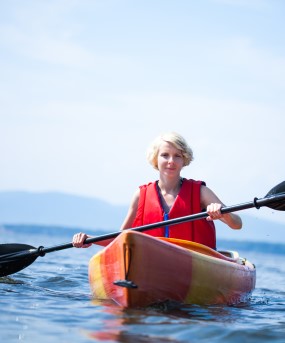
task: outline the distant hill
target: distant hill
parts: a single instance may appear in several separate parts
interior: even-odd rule
[[[39,193],[23,192],[0,192],[0,223],[5,224],[31,224],[46,225],[50,226],[54,225],[58,226],[77,227],[110,230],[119,229],[124,218],[127,212],[128,206],[113,205],[99,199],[54,192]]]
[[[54,192],[39,193],[25,192],[0,192],[0,224],[26,225],[34,225],[72,228],[75,230],[82,228],[86,230],[111,232],[118,231],[127,212],[128,206],[113,205],[100,199],[87,197]],[[218,239],[249,241],[274,242],[285,243],[285,228],[283,224],[259,218],[258,215],[254,216],[249,215],[244,211],[240,212],[244,224],[242,230],[231,230],[224,224],[218,221],[216,223]]]

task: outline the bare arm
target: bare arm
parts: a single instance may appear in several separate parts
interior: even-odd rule
[[[212,190],[205,186],[201,186],[201,206],[202,208],[206,208],[209,215],[209,217],[207,217],[207,220],[214,220],[219,219],[229,226],[230,228],[235,229],[241,229],[242,225],[242,221],[240,217],[236,214],[233,213],[221,214],[220,207],[225,206]]]
[[[140,190],[138,189],[135,193],[132,200],[126,217],[121,227],[121,230],[128,229],[126,228],[131,228],[131,226],[135,218],[139,200]],[[88,238],[94,237],[81,232],[76,234],[73,237],[72,243],[74,247],[79,248],[86,248],[92,245],[92,243],[88,244],[84,244],[84,241]]]
[[[140,193],[140,189],[138,189],[134,194],[133,198],[132,198],[130,206],[127,214],[125,219],[122,224],[121,229],[122,230],[126,229],[131,228],[133,222],[136,216],[138,205]]]

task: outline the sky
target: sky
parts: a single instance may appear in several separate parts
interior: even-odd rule
[[[252,201],[254,197],[262,198],[277,184],[285,180],[285,146],[283,142],[285,123],[285,43],[285,2],[281,0],[51,0],[14,0],[8,1],[0,0],[0,154],[1,158],[0,191],[17,190],[36,192],[54,191],[99,198],[114,204],[128,204],[138,186],[158,178],[158,173],[146,162],[146,150],[153,139],[161,133],[175,131],[182,134],[194,151],[194,161],[181,172],[184,177],[203,180],[227,206]],[[285,213],[263,208],[255,215],[285,223]],[[257,209],[247,211],[255,214]]]

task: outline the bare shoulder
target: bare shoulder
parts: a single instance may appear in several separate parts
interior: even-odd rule
[[[140,190],[139,188],[134,192],[131,202],[130,207],[135,207],[137,209],[138,204],[140,195]]]
[[[201,202],[202,205],[205,206],[209,205],[211,203],[220,203],[223,205],[222,201],[218,198],[218,197],[211,189],[204,185],[202,185],[201,188],[200,192]]]
[[[140,193],[140,189],[137,189],[134,194],[131,201],[128,212],[124,221],[121,227],[121,230],[128,228],[130,228],[134,220],[135,219],[139,201]]]

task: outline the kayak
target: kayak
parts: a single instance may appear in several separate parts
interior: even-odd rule
[[[112,300],[119,305],[126,308],[146,307],[170,301],[175,303],[208,305],[219,304],[233,305],[249,301],[256,282],[256,268],[251,262],[244,258],[240,257],[236,251],[217,251],[198,243],[172,238],[159,238],[135,231],[126,230],[90,259],[88,273],[92,296],[97,299]]]

